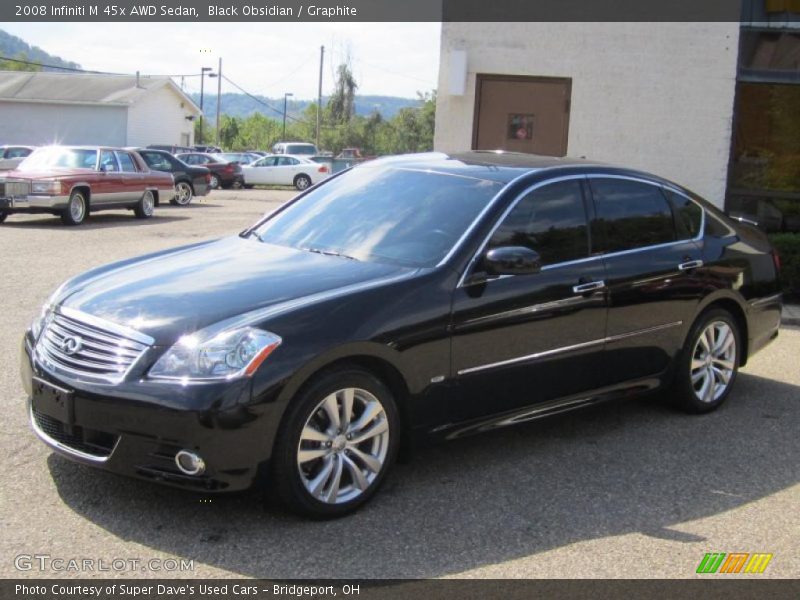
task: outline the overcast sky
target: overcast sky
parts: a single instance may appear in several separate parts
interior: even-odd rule
[[[224,75],[252,93],[277,98],[290,91],[299,99],[316,98],[319,68],[319,46],[325,45],[325,64],[323,76],[323,94],[332,89],[334,68],[349,54],[359,93],[414,97],[417,91],[427,91],[436,87],[438,74],[440,23],[83,23],[2,23],[0,28],[53,55],[78,63],[85,69],[125,73],[162,74],[195,74],[204,66],[217,67],[217,58],[222,57]],[[186,91],[199,91],[199,77],[186,77],[184,81]],[[223,81],[223,92],[236,90]],[[216,92],[216,83],[206,79],[206,92],[210,84]]]

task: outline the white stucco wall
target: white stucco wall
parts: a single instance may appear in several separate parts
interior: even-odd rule
[[[43,145],[57,143],[76,145],[126,145],[127,112],[125,107],[106,107],[79,105],[0,101],[0,144],[22,144]]]
[[[170,87],[166,85],[158,89],[143,95],[134,102],[129,109],[127,136],[129,146],[146,146],[152,144],[180,145],[184,143],[181,134],[189,134],[188,145],[194,144],[193,122],[186,119],[187,115],[194,114],[188,102],[173,91]]]
[[[443,23],[441,43],[441,60],[436,116],[435,149],[443,152],[471,148],[476,73],[564,77],[572,78],[572,100],[569,127],[568,154],[641,169],[678,181],[721,207],[724,200],[731,135],[739,28],[738,23]],[[450,54],[456,50],[467,50],[467,84],[464,96],[449,94]]]

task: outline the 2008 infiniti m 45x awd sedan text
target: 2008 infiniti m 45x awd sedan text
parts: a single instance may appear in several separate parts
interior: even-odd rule
[[[452,438],[529,420],[635,392],[663,388],[682,409],[700,414],[717,408],[730,394],[740,365],[778,335],[781,304],[778,282],[779,260],[760,231],[731,221],[713,206],[677,184],[641,172],[578,161],[513,154],[474,152],[457,155],[427,154],[381,159],[358,166],[315,186],[237,236],[182,247],[100,267],[69,280],[54,293],[23,339],[21,363],[32,427],[43,441],[68,458],[123,474],[204,491],[240,490],[264,479],[290,508],[309,516],[338,516],[353,510],[373,495],[391,466],[402,440]]]

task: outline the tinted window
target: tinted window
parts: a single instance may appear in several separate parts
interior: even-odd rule
[[[155,152],[140,152],[140,154],[150,168],[163,171],[171,171],[171,163],[163,154]]]
[[[279,157],[268,157],[258,161],[255,166],[264,167],[270,167],[275,165]]]
[[[690,239],[695,238],[701,233],[701,229],[703,217],[703,211],[697,204],[686,197],[670,190],[666,190],[667,195],[672,203],[675,216],[675,222],[679,237],[685,239]]]
[[[116,155],[121,167],[121,170],[125,172],[136,172],[137,170],[133,159],[129,153],[125,152],[115,152]]]
[[[119,167],[116,159],[113,152],[109,151],[102,151],[100,158],[100,166],[101,170],[110,171],[119,171]]]
[[[289,157],[284,157],[277,158],[277,166],[291,166],[295,165],[299,163],[296,159]]]
[[[613,179],[591,178],[590,182],[595,201],[598,231],[604,234],[605,242],[602,249],[609,252],[633,249],[674,241],[676,237],[672,212],[666,198],[658,186],[622,179]]]
[[[480,212],[501,187],[500,183],[465,177],[458,177],[432,172],[366,166],[357,168],[336,178],[314,190],[260,226],[256,232],[261,240],[268,243],[322,252],[335,252],[369,262],[385,262],[416,267],[435,266],[458,241]]]
[[[586,216],[581,185],[576,179],[548,185],[533,191],[519,201],[495,232],[490,240],[488,248],[503,246],[525,246],[535,251],[540,255],[543,265],[552,264],[587,257],[589,252],[589,242]]]
[[[22,158],[31,154],[31,150],[27,148],[21,148],[8,148],[5,154],[5,158],[9,159],[18,158]]]

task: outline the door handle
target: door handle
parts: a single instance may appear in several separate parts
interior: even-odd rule
[[[703,260],[693,260],[685,262],[679,264],[677,268],[681,271],[684,271],[698,268],[703,266]]]
[[[599,290],[605,288],[605,282],[601,280],[577,285],[572,287],[574,294],[582,294]]]

